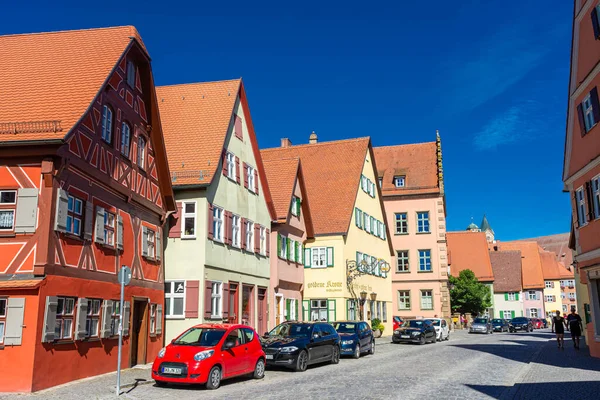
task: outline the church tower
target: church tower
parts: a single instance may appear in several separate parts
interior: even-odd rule
[[[484,213],[483,219],[481,225],[481,231],[485,233],[488,243],[492,243],[495,239],[495,234],[488,221],[485,214]]]

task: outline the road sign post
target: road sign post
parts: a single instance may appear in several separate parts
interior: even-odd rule
[[[118,276],[118,280],[120,284],[120,295],[119,318],[119,324],[118,331],[119,335],[118,352],[117,382],[116,391],[116,395],[119,396],[120,394],[121,363],[122,357],[123,322],[124,296],[124,287],[130,283],[131,279],[131,270],[128,266],[123,265],[119,271]]]

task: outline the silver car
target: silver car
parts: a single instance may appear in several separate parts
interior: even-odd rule
[[[480,333],[489,334],[493,333],[493,328],[492,330],[491,322],[489,318],[475,318],[469,329],[469,333]]]

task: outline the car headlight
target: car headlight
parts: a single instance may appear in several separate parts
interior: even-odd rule
[[[350,345],[354,343],[354,340],[345,340],[340,343],[343,345]]]
[[[214,354],[214,350],[206,350],[196,353],[194,356],[194,360],[197,361],[201,361],[206,359],[210,357]]]
[[[400,332],[401,331],[397,330],[393,332],[396,334],[400,334]]]
[[[417,331],[413,332],[412,331],[412,336],[419,336],[421,333]]]
[[[285,353],[291,353],[298,350],[299,349],[295,346],[288,346],[280,349],[280,352]]]
[[[158,353],[157,357],[159,358],[163,358],[166,352],[166,347],[165,347],[161,349]]]

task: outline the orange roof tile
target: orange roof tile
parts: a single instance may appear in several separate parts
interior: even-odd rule
[[[556,260],[556,256],[553,252],[547,251],[543,251],[540,246],[540,257],[542,265],[543,276],[545,280],[558,280],[561,278],[560,271],[560,264]]]
[[[494,280],[494,275],[491,264],[487,241],[484,232],[447,232],[446,237],[449,256],[448,257],[452,275],[457,277],[462,270],[469,269],[473,271],[478,280],[484,282],[489,282]]]
[[[350,224],[365,158],[370,146],[370,138],[352,139],[286,147],[280,148],[265,149],[260,152],[264,161],[278,160],[296,157],[300,158],[312,215],[312,222],[315,234],[345,234],[348,230]]]
[[[384,196],[431,193],[439,193],[440,189],[438,180],[437,149],[436,141],[424,143],[378,147],[373,148],[377,165],[378,175],[382,180],[382,190]],[[396,188],[393,181],[394,176],[405,176],[405,188]]]
[[[16,280],[0,281],[0,288],[8,289],[29,288],[34,288],[40,285],[43,279],[33,279],[31,280]]]
[[[529,242],[523,241],[501,242],[499,240],[496,244],[500,250],[520,250],[522,257],[523,289],[531,289],[544,288],[544,278],[539,248],[537,242],[533,241]]]
[[[143,46],[140,36],[135,28],[131,26],[107,28],[0,36],[0,142],[62,139],[82,116],[90,105],[105,81],[130,43],[135,39]],[[33,126],[24,127],[25,123],[59,121],[61,130],[56,132],[46,129],[36,133]],[[17,134],[4,132],[14,129],[14,123],[25,131]]]
[[[527,239],[523,240],[530,241],[536,241],[542,249],[555,253],[557,261],[561,262],[568,267],[573,264],[573,254],[569,246],[569,233],[561,233],[563,234],[558,234]]]
[[[269,186],[272,190],[272,197],[276,214],[278,220],[286,220],[290,211],[291,200],[298,175],[299,166],[300,162],[298,158],[288,158],[290,159],[272,160],[264,160],[264,164],[265,172]]]

